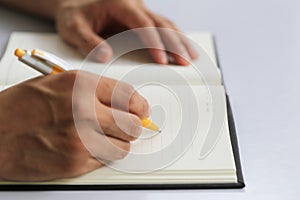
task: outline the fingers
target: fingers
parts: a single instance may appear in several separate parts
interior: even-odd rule
[[[141,118],[144,118],[149,116],[150,110],[149,105],[146,99],[142,96],[130,85],[121,81],[119,81],[112,79],[104,77],[101,77],[98,83],[98,85],[96,93],[97,98],[104,104],[108,106],[128,112],[132,113],[136,115]]]
[[[185,47],[189,55],[192,60],[197,59],[199,57],[199,53],[198,52],[195,48],[191,42],[191,40],[187,38],[187,37],[182,34],[179,33],[178,36],[180,37],[181,41]]]
[[[150,108],[148,103],[146,99],[141,95],[130,85],[124,82],[102,76],[98,76],[89,72],[72,70],[63,74],[71,76],[72,82],[73,84],[76,80],[76,84],[73,89],[73,109],[74,113],[80,113],[80,116],[86,116],[90,114],[95,114],[94,109],[94,103],[98,104],[99,102],[109,107],[131,113],[135,115],[141,119],[148,117],[150,113]]]
[[[101,62],[106,62],[111,59],[113,52],[111,46],[102,38],[96,34],[102,31],[104,22],[100,26],[98,22],[97,31],[94,30],[89,19],[89,22],[86,15],[75,10],[65,10],[58,15],[57,22],[57,27],[58,31],[63,38],[72,45],[76,47],[85,55],[89,54],[93,50],[93,54],[89,55],[91,59]],[[158,30],[154,28],[153,29],[137,30],[136,31],[138,35],[144,44],[149,47],[149,51],[154,61],[160,64],[168,64],[169,60],[166,51],[170,52],[174,50],[171,54],[174,60],[174,64],[188,65],[189,58],[194,59],[199,56],[189,41],[180,34],[173,33],[170,31]],[[165,18],[155,14],[142,7],[139,9],[134,5],[128,6],[122,5],[118,13],[113,9],[107,9],[113,12],[111,23],[118,22],[119,26],[123,25],[128,28],[131,29],[150,27],[168,28],[176,31],[177,29],[173,23]],[[96,22],[103,18],[94,19]],[[96,13],[93,17],[98,17]],[[100,45],[95,49],[94,49],[97,45]]]
[[[109,108],[100,104],[96,106],[98,121],[101,127],[101,132],[98,130],[93,130],[89,127],[85,126],[81,129],[77,129],[80,135],[81,140],[85,147],[90,152],[92,156],[103,161],[107,160],[109,161],[122,159],[129,153],[130,149],[130,142],[140,136],[142,129],[140,119],[136,116],[122,111]],[[90,167],[97,167],[97,165],[93,165]],[[105,134],[101,134],[103,130]]]
[[[170,52],[170,53],[174,60],[174,63],[177,64],[185,66],[189,65],[190,56],[189,56],[185,47],[178,36],[178,34],[173,32],[168,29],[159,29],[159,32],[168,52]]]
[[[92,51],[100,43],[102,44],[96,48],[90,56],[91,59],[101,62],[106,62],[112,58],[112,49],[107,42],[97,34],[104,31],[108,28],[107,24],[114,24],[114,26],[123,26],[132,29],[150,27],[168,28],[176,31],[177,29],[173,23],[165,18],[148,11],[141,2],[138,3],[115,1],[108,4],[101,2],[89,5],[89,9],[80,7],[69,9],[70,8],[61,9],[56,20],[59,34],[68,42],[79,49],[82,53],[86,55]],[[198,57],[197,53],[190,43],[183,37],[179,34],[173,33],[152,28],[153,29],[135,30],[142,41],[149,49],[149,51],[154,61],[160,64],[168,64],[169,60],[166,51],[169,52],[174,50],[175,52],[171,53],[175,64],[183,65],[187,65],[190,58],[194,59]],[[107,13],[99,15],[99,11],[104,11]],[[106,17],[110,15],[110,19]]]
[[[165,45],[167,51],[170,52],[173,57],[174,61],[175,64],[184,65],[188,65],[190,59],[194,59],[198,58],[198,54],[196,50],[190,42],[187,37],[186,37],[181,33],[179,31],[173,22],[161,16],[149,12],[149,14],[154,21],[156,26],[161,28],[163,29],[158,29],[161,37]],[[172,30],[167,30],[170,29]]]
[[[92,131],[90,130],[84,134],[82,134],[81,138],[82,142],[93,157],[103,160],[118,160],[122,159],[129,153],[130,149],[130,143],[125,141],[114,138],[106,135],[100,134],[96,131]]]
[[[147,27],[151,27],[168,28],[166,29],[155,29],[136,30],[143,43],[150,48],[150,52],[155,62],[162,64],[168,64],[168,59],[166,55],[166,51],[170,53],[174,61],[174,64],[184,65],[188,65],[190,59],[194,59],[198,57],[197,51],[193,47],[181,34],[176,32],[178,30],[174,24],[169,20],[165,18],[158,15],[152,13],[144,8],[139,10],[132,8],[128,11],[131,14],[125,17],[121,14],[117,15],[116,16],[120,22],[124,24],[131,29]],[[175,31],[167,30],[167,29],[172,29]]]
[[[143,43],[147,46],[151,47],[150,52],[154,60],[158,63],[162,64],[166,64],[170,61],[165,57],[166,55],[166,51],[170,53],[174,64],[183,65],[189,65],[189,59],[195,59],[198,57],[198,53],[185,36],[177,32],[178,30],[176,26],[169,20],[165,18],[158,15],[152,13],[146,10],[132,10],[130,17],[124,18],[122,20],[128,27],[132,29],[136,28],[147,27],[158,27],[163,29],[154,29],[136,30]]]
[[[89,54],[93,49],[93,54],[89,56],[94,60],[101,62],[106,62],[110,60],[113,54],[112,49],[106,41],[102,38],[98,36],[96,32],[92,29],[91,25],[87,22],[85,18],[79,14],[73,14],[69,17],[67,13],[61,17],[62,19],[57,21],[57,29],[60,34],[67,42],[76,47],[79,51],[85,55]],[[95,49],[93,48],[98,47]]]
[[[136,139],[141,135],[142,131],[141,120],[137,116],[130,113],[111,108],[106,106],[102,104],[97,104],[96,106],[97,118],[98,123],[100,127],[99,131],[111,137],[128,142]]]
[[[145,30],[138,30],[136,31],[138,35],[141,40],[145,45],[145,46],[150,48],[149,51],[154,61],[160,64],[168,64],[168,58],[166,53],[164,50],[164,45],[159,34],[157,30],[153,29],[147,29]],[[130,29],[140,28],[147,27],[153,27],[155,26],[154,22],[150,19],[148,15],[147,15],[141,10],[133,9],[135,10],[129,10],[130,15],[123,17],[125,16],[121,14],[115,16],[118,20]]]

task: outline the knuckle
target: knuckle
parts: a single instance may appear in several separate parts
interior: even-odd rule
[[[154,27],[154,23],[150,20],[147,18],[143,18],[139,19],[139,26],[144,27]]]
[[[121,90],[127,94],[129,95],[127,96],[130,96],[134,94],[135,90],[135,89],[132,85],[122,82],[119,83],[123,85],[122,86],[120,89],[123,89]]]
[[[80,32],[82,28],[81,24],[80,19],[77,15],[73,15],[72,21],[71,19],[67,24],[68,28],[69,28],[74,31],[76,32]]]

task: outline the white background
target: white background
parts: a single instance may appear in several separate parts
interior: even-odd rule
[[[241,190],[171,190],[161,191],[157,190],[149,191],[90,191],[78,192],[73,191],[57,192],[6,192],[0,193],[0,199],[117,199],[143,200],[148,199],[222,199],[249,199],[253,200],[266,199],[278,200],[287,199],[299,199],[300,157],[300,127],[300,21],[300,0],[294,0],[183,0],[147,0],[146,3],[151,9],[168,17],[175,21],[183,31],[212,31],[216,37],[220,61],[228,94],[231,100],[237,129],[246,188]],[[28,16],[0,8],[0,56],[4,51],[11,31],[55,31],[54,26],[50,23]]]

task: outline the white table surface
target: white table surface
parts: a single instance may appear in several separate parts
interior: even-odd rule
[[[300,0],[294,0],[204,0],[162,0],[146,0],[147,4],[151,9],[172,19],[185,31],[211,31],[216,35],[220,62],[222,67],[226,86],[231,100],[237,129],[246,188],[234,190],[171,190],[161,191],[157,190],[149,191],[85,191],[77,192],[73,191],[55,192],[0,192],[0,199],[112,199],[129,199],[133,200],[146,199],[228,199],[232,200],[237,199],[265,199],[279,200],[286,199],[299,199],[300,193],[298,185],[300,176],[300,147],[300,50]],[[0,9],[0,55],[3,54],[9,36],[12,31],[55,31],[53,25],[38,19],[1,8]]]

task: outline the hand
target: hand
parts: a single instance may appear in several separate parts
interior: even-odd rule
[[[80,72],[80,81],[76,84],[78,96],[73,94],[73,88],[76,76],[78,81],[78,71],[70,71],[65,73],[32,79],[8,89],[0,93],[0,172],[0,179],[19,181],[40,181],[72,177],[80,175],[103,166],[95,157],[106,160],[116,160],[124,158],[130,149],[130,142],[141,134],[141,125],[140,118],[147,117],[149,112],[149,107],[146,100],[128,84],[104,77],[98,82],[98,76],[85,72]],[[96,93],[90,89],[92,85],[96,86]],[[75,124],[73,114],[77,115]],[[111,101],[114,96],[114,102]]]
[[[104,41],[104,42],[97,58],[98,61],[103,62],[109,61],[113,54],[112,49],[98,34],[102,34],[105,32],[119,32],[126,29],[132,29],[146,27],[154,27],[165,28],[177,31],[178,30],[174,23],[164,17],[155,14],[147,9],[141,0],[92,0],[88,1],[72,0],[65,0],[59,7],[56,17],[56,21],[58,33],[69,43],[77,48],[86,55],[100,43]],[[140,39],[147,45],[157,47],[157,49],[149,49],[150,53],[154,61],[161,64],[169,64],[167,53],[163,49],[171,50],[177,54],[171,54],[174,64],[185,65],[189,64],[189,59],[194,59],[199,56],[191,44],[178,33],[171,31],[153,29],[144,34],[139,35]]]

